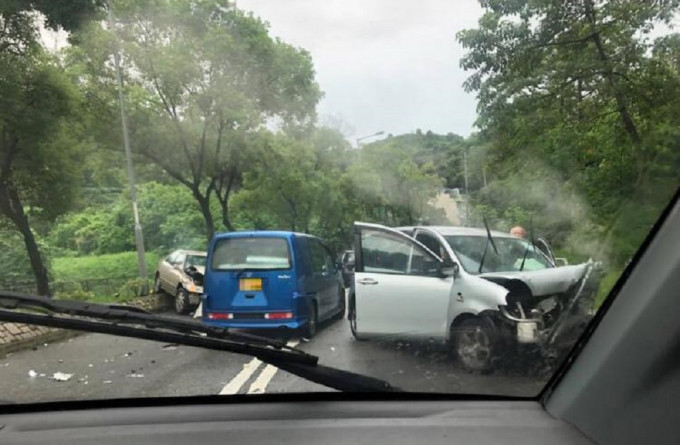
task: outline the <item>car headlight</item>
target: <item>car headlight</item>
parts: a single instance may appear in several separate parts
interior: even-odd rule
[[[191,282],[187,284],[187,290],[190,292],[197,292],[197,289],[195,284]]]

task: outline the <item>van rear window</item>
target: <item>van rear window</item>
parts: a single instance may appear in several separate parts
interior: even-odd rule
[[[287,240],[283,238],[261,237],[250,237],[246,238],[226,238],[217,241],[212,256],[211,266],[213,270],[240,270],[244,269],[255,270],[274,270],[289,269],[291,265],[289,246]]]

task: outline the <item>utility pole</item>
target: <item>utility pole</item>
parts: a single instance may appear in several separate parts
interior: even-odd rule
[[[464,167],[465,199],[465,226],[468,226],[469,222],[469,203],[468,184],[468,180],[467,157],[467,150],[465,150],[463,154]]]
[[[120,58],[117,45],[114,51],[114,62],[121,118],[124,145],[126,158],[127,172],[129,181],[134,221],[134,231],[136,247],[138,259],[139,275],[142,280],[147,278],[144,243],[142,227],[140,222],[138,209],[135,176],[131,152],[129,135],[125,110],[125,101],[123,91],[123,87],[120,64]],[[115,37],[115,31],[113,28],[113,17],[111,8],[109,4],[108,12],[109,26]]]

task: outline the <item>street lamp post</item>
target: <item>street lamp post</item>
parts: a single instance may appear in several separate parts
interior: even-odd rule
[[[361,148],[361,141],[367,139],[374,137],[379,136],[384,134],[384,131],[379,131],[379,132],[356,139],[357,147],[356,146],[357,149]]]
[[[119,50],[117,46],[114,49],[114,68],[117,86],[122,128],[128,178],[130,187],[130,195],[132,204],[134,223],[134,231],[138,262],[139,274],[141,279],[145,280],[147,277],[144,242],[142,227],[140,221],[137,200],[136,186],[134,170],[131,153],[130,141],[125,110],[125,101],[123,91],[123,86],[121,72]],[[113,17],[110,5],[109,7],[108,13],[109,25],[113,32]]]

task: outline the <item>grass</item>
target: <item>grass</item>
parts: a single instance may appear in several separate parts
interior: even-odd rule
[[[137,252],[124,252],[122,253],[110,254],[95,256],[71,257],[60,257],[52,259],[52,272],[54,281],[65,282],[111,279],[130,279],[138,277]],[[151,279],[154,275],[159,258],[158,254],[151,252],[146,252],[147,275]]]
[[[122,253],[94,256],[72,257],[57,257],[52,259],[52,290],[58,298],[62,298],[102,302],[112,302],[121,303],[138,294],[141,282],[138,276],[137,252],[122,252]],[[147,274],[150,281],[144,287],[148,289],[155,272],[159,258],[158,254],[151,252],[146,252],[146,258]]]
[[[621,275],[622,271],[620,270],[615,270],[607,273],[602,279],[600,283],[598,291],[595,298],[594,305],[596,309],[600,307],[603,302],[609,294]]]

